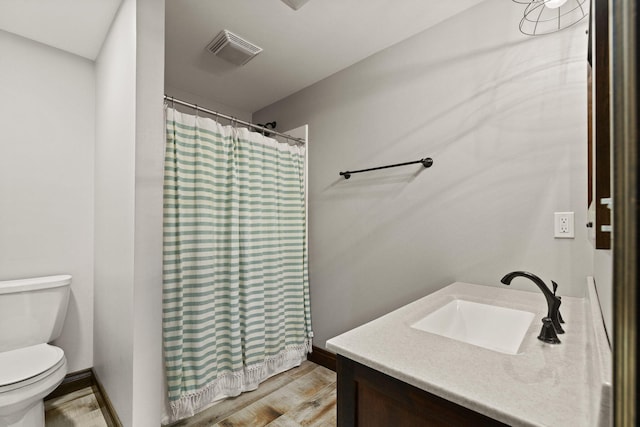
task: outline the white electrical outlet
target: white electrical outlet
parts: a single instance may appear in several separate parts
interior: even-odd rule
[[[574,238],[574,212],[554,212],[554,238]]]

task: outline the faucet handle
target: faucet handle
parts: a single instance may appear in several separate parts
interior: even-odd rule
[[[554,281],[552,279],[553,291],[554,296],[556,296],[556,291],[558,287],[558,284]],[[558,319],[560,323],[565,323],[559,310],[558,311]],[[557,296],[558,299],[561,300],[561,296]]]
[[[552,318],[546,317],[542,319],[543,325],[540,334],[537,338],[542,341],[546,343],[553,344],[560,344],[561,342],[557,336],[556,331],[553,325]]]

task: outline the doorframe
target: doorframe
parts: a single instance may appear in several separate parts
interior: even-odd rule
[[[640,252],[640,194],[639,181],[640,151],[638,121],[638,106],[639,98],[637,68],[639,39],[638,35],[639,19],[636,0],[609,0],[610,12],[610,27],[611,105],[611,126],[613,169],[613,287],[614,313],[614,343],[613,347],[614,369],[614,426],[637,426],[636,400],[638,395],[637,371],[638,319],[638,299]]]

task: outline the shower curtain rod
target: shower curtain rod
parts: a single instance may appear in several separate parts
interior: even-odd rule
[[[306,144],[306,140],[275,131],[275,130],[266,128],[255,124],[238,119],[234,117],[230,116],[201,107],[197,105],[186,102],[164,94],[164,100],[173,103],[181,105],[200,111],[237,123],[256,129],[262,132],[276,135],[302,144]]]

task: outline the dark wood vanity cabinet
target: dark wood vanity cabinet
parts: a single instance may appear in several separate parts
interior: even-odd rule
[[[507,426],[505,424],[446,400],[342,356],[337,354],[337,409],[338,427],[377,427],[466,426]]]

